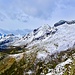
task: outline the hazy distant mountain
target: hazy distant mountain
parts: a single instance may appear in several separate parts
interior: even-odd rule
[[[13,34],[16,35],[21,34],[19,35],[24,35],[32,31],[32,30],[27,29],[19,30],[21,29],[15,30],[8,30],[0,29],[0,33],[3,34],[7,34],[5,35],[9,34]]]

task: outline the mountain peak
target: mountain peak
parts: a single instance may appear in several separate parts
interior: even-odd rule
[[[45,28],[49,29],[47,28],[52,28],[47,24],[45,24],[40,27],[42,28],[44,29]]]
[[[61,20],[56,23],[53,25],[56,27],[66,23],[66,21],[65,20]]]
[[[62,20],[58,21],[58,22],[54,24],[54,28],[55,27],[62,25],[66,23],[67,24],[75,24],[75,20],[73,20],[69,21]]]

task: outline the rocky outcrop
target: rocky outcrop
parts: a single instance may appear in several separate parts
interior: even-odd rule
[[[61,20],[53,25],[55,26],[53,27],[56,27],[66,23],[66,21],[65,20]]]
[[[54,24],[54,28],[55,27],[62,25],[66,23],[67,24],[75,24],[75,20],[70,21],[60,20],[60,21]]]

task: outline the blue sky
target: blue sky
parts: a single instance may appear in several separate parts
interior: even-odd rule
[[[6,30],[11,29],[33,29],[45,24],[50,24],[48,25],[53,26],[54,23],[60,20],[74,20],[75,18],[75,0],[0,0],[0,28],[4,29],[8,29]]]

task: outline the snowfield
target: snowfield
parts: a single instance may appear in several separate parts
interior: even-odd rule
[[[8,56],[16,59],[16,61],[18,61],[23,58],[23,54],[25,53],[21,53],[17,54],[12,54]]]
[[[64,51],[68,49],[73,47],[75,43],[75,23],[69,24],[67,22],[61,25],[55,26],[57,27],[53,26],[55,27],[50,27],[49,25],[45,25],[33,30],[31,33],[27,34],[21,38],[16,40],[14,40],[11,42],[11,46],[25,46],[26,44],[27,48],[29,48],[30,50],[34,50],[31,48],[37,46],[37,48],[45,48],[43,49],[47,50],[48,54],[51,54],[49,55],[56,53],[57,52]],[[38,57],[39,58],[40,56],[40,59],[43,55],[43,54],[39,54]],[[0,40],[1,41],[5,40],[4,39],[4,38]],[[9,37],[6,37],[6,39],[8,38],[11,39]],[[62,20],[60,23],[60,25],[62,21],[63,22]],[[8,46],[10,45],[8,44],[7,44]],[[44,54],[45,55],[45,52]]]
[[[75,42],[75,32],[74,34],[75,30],[75,25],[69,25],[65,24],[65,25],[57,27],[58,31],[53,35],[52,36],[52,37],[46,40],[42,43],[40,44],[42,45],[46,47],[46,48],[51,54],[56,52],[57,50],[58,52],[66,50],[72,47],[73,47],[73,46]]]
[[[38,40],[31,42],[28,46],[29,49],[32,49],[33,45],[35,47],[36,45],[37,47],[38,48],[45,48],[43,49],[47,50],[48,54],[50,54],[50,55],[55,53],[58,52],[64,51],[68,49],[73,48],[75,44],[75,24],[67,25],[69,24],[63,24],[63,25],[53,28],[58,30],[53,34],[50,34],[49,36],[42,40]],[[42,53],[41,51],[40,58],[42,54]],[[34,48],[34,49],[35,49],[36,48]],[[44,53],[44,55],[45,55],[45,54]],[[46,53],[46,55],[47,55],[47,54]]]

